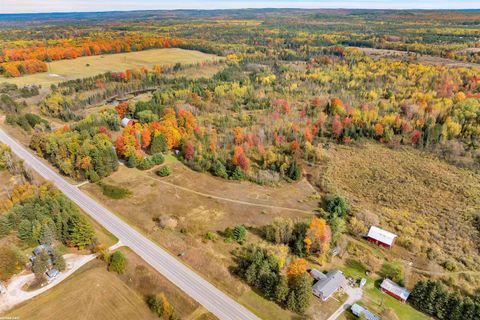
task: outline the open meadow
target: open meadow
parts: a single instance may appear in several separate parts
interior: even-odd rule
[[[76,59],[55,61],[48,64],[49,72],[39,73],[13,78],[0,77],[0,82],[6,82],[22,86],[34,84],[44,87],[48,87],[52,84],[57,84],[69,80],[89,77],[108,72],[116,72],[143,67],[150,69],[155,65],[173,65],[177,63],[188,64],[199,63],[209,61],[219,60],[220,57],[192,50],[186,50],[175,48],[167,48],[165,49],[155,49],[133,52],[114,54],[108,54],[84,57],[80,57]]]
[[[108,271],[105,263],[96,259],[84,266],[63,282],[37,297],[10,310],[6,315],[23,319],[122,319],[126,318],[133,319],[158,319],[157,315],[150,311],[146,302],[146,296],[163,292],[173,306],[177,314],[183,319],[200,319],[209,313],[159,274],[154,271],[142,260],[128,249],[120,249],[127,256],[127,268],[125,274],[119,275]],[[78,311],[72,313],[72,309]]]
[[[304,180],[294,184],[283,184],[278,187],[261,186],[247,182],[238,182],[228,181],[193,171],[171,157],[166,162],[174,171],[169,177],[161,178],[154,174],[154,169],[147,172],[120,166],[118,171],[101,182],[125,188],[131,191],[131,195],[121,200],[115,200],[103,195],[100,187],[96,184],[89,184],[82,186],[83,190],[98,199],[113,211],[175,255],[186,254],[180,259],[205,276],[214,284],[239,299],[249,308],[261,315],[267,310],[269,314],[282,315],[281,319],[291,319],[295,316],[273,303],[255,294],[229,271],[233,261],[231,250],[236,246],[221,239],[213,241],[206,240],[205,236],[209,231],[219,235],[226,227],[232,227],[237,224],[245,224],[250,231],[246,243],[257,243],[263,241],[259,235],[261,227],[269,223],[277,216],[308,219],[312,217],[319,201],[308,182]]]

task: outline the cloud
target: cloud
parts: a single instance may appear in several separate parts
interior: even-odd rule
[[[27,13],[40,12],[80,12],[103,11],[149,10],[162,9],[215,9],[244,8],[348,8],[372,8],[395,9],[408,9],[412,8],[425,9],[446,9],[479,8],[480,6],[477,0],[459,0],[455,1],[447,0],[405,0],[401,1],[397,0],[351,0],[347,1],[315,0],[306,1],[278,0],[265,0],[261,1],[249,0],[240,1],[234,0],[208,0],[204,1],[200,0],[175,1],[167,0],[138,0],[136,1],[128,0],[19,0],[0,0],[0,13],[16,13],[23,12]]]

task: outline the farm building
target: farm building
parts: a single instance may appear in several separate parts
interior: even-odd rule
[[[380,290],[385,293],[395,298],[400,301],[405,302],[406,302],[410,293],[407,289],[400,286],[394,282],[389,279],[385,278],[387,279],[384,279],[380,286]]]
[[[367,237],[368,241],[372,242],[376,244],[387,248],[391,248],[392,247],[397,236],[397,235],[394,234],[390,232],[374,226],[372,226],[369,231]]]
[[[357,304],[353,304],[351,307],[351,312],[358,317],[362,317],[362,316],[367,320],[380,320],[380,318],[365,308]]]
[[[340,270],[335,269],[328,272],[325,277],[319,280],[313,285],[312,290],[314,295],[325,301],[332,296],[333,293],[339,289],[345,284],[346,280],[343,274]]]
[[[121,121],[121,125],[122,127],[126,127],[128,125],[132,125],[136,122],[134,120],[130,119],[125,117],[125,119],[124,117]]]

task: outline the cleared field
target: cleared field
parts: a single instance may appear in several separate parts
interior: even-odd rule
[[[159,319],[156,315],[150,311],[145,301],[146,296],[163,292],[175,309],[178,316],[183,319],[196,319],[210,314],[194,301],[147,265],[143,260],[126,248],[120,250],[126,255],[128,263],[125,274],[119,275],[107,271],[105,263],[95,259],[80,269],[67,279],[50,290],[16,307],[8,312],[5,316],[18,317],[22,319],[90,319]]]
[[[172,65],[178,63],[186,64],[193,63],[216,60],[221,59],[218,56],[207,54],[197,51],[174,48],[156,49],[134,52],[116,54],[82,57],[72,60],[66,60],[56,61],[49,63],[49,71],[45,73],[40,73],[14,78],[8,78],[0,77],[0,82],[8,82],[23,86],[30,84],[42,85],[42,87],[48,87],[52,84],[56,84],[68,80],[88,77],[103,73],[110,71],[123,71],[130,68],[142,67],[151,68],[156,64],[165,65]]]
[[[397,258],[412,262],[414,271],[424,270],[431,275],[440,275],[437,268],[443,269],[438,265],[448,260],[455,262],[458,270],[477,270],[480,263],[477,250],[480,241],[478,232],[474,227],[473,216],[480,206],[480,175],[468,170],[460,169],[410,147],[402,147],[398,149],[391,149],[381,144],[368,142],[347,146],[337,145],[326,153],[324,164],[310,173],[312,182],[321,188],[345,196],[353,207],[355,214],[368,211],[378,216],[381,225],[399,235],[397,244],[390,252]],[[480,277],[473,275],[468,281],[459,279],[458,285],[464,288],[475,289],[480,283]]]
[[[313,210],[318,207],[318,199],[311,198],[312,190],[306,180],[293,184],[284,184],[277,188],[261,186],[246,182],[238,182],[228,181],[192,171],[171,157],[166,160],[173,171],[170,177],[160,178],[153,171],[145,172],[120,166],[119,170],[104,180],[105,183],[125,187],[131,190],[133,195],[120,201],[105,197],[100,188],[94,184],[87,184],[81,188],[87,192],[142,231],[173,254],[186,253],[181,259],[219,288],[238,298],[253,311],[260,313],[267,308],[280,309],[275,303],[260,297],[255,298],[251,295],[242,296],[252,290],[230,272],[229,267],[235,264],[231,252],[238,244],[224,242],[221,237],[216,241],[207,241],[203,239],[207,231],[218,232],[238,224],[246,224],[249,228],[247,242],[260,242],[259,227],[269,223],[275,216],[288,216],[294,218],[310,218],[313,214]],[[162,227],[159,221],[163,217],[170,227]]]
[[[414,62],[430,65],[443,65],[451,67],[465,67],[480,68],[480,64],[458,61],[457,60],[427,55],[423,55],[414,53],[409,53],[405,51],[385,49],[354,47],[374,58],[380,58],[403,59],[410,59]],[[478,48],[472,48],[471,50],[475,53]]]
[[[124,283],[114,274],[107,271],[103,262],[93,260],[62,283],[41,295],[28,301],[8,312],[5,316],[16,317],[23,319],[103,319],[107,320],[126,319],[157,319],[153,313],[149,310],[142,297]]]

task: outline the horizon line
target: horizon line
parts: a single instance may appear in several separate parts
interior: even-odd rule
[[[250,10],[263,10],[267,9],[276,10],[302,10],[306,11],[321,10],[354,10],[381,11],[379,10],[388,11],[480,11],[480,7],[476,8],[409,8],[367,8],[345,7],[314,7],[310,8],[298,7],[255,7],[233,8],[205,8],[201,9],[197,8],[177,8],[171,9],[167,8],[161,9],[135,9],[95,11],[56,11],[34,12],[8,12],[4,13],[0,12],[0,16],[29,14],[33,15],[50,14],[69,14],[92,13],[115,13],[138,12],[179,11],[227,11]]]

